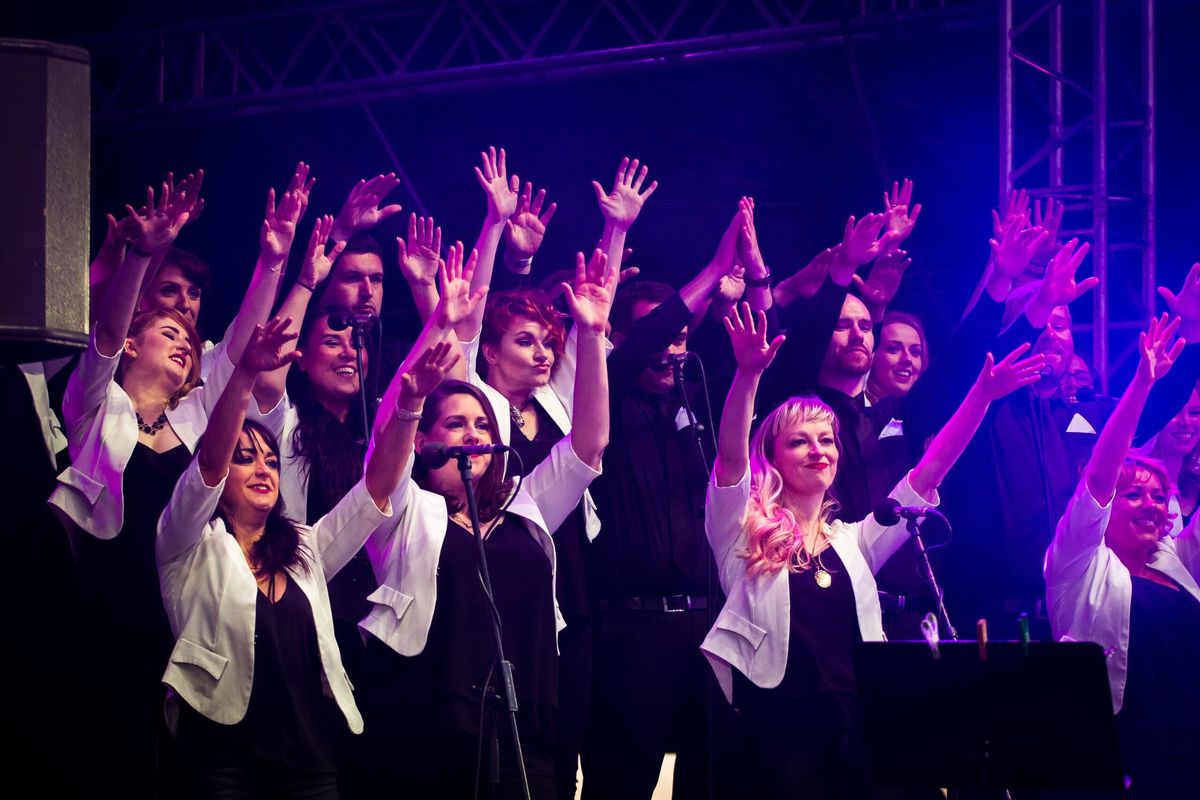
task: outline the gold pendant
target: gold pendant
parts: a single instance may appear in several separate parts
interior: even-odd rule
[[[820,568],[815,571],[814,577],[815,581],[819,588],[826,589],[831,586],[832,580],[830,573],[822,568]]]

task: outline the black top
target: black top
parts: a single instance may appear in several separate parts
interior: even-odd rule
[[[388,682],[400,696],[387,704],[419,725],[479,734],[480,690],[488,680],[495,658],[490,616],[479,574],[477,546],[472,533],[452,521],[448,525],[438,564],[436,606],[424,651],[414,657],[404,657],[387,650]],[[520,518],[509,513],[484,541],[496,604],[502,621],[502,638],[506,658],[513,664],[522,736],[552,740],[558,693],[556,626],[551,597],[551,566],[546,554]],[[491,685],[499,694],[502,690],[498,674],[491,674]]]
[[[1200,675],[1200,603],[1185,591],[1169,588],[1149,579],[1133,577],[1132,588],[1128,668],[1122,709],[1117,717],[1124,759],[1136,782],[1138,769],[1154,769],[1195,759],[1200,752],[1200,732],[1196,726],[1200,716],[1200,693],[1195,690],[1196,675]]]
[[[582,501],[553,533],[556,552],[556,590],[561,612],[568,617],[587,616],[591,607],[588,588],[586,557],[589,542],[587,538]],[[551,450],[565,435],[536,401],[532,404],[538,416],[538,431],[531,441],[520,427],[513,425],[509,444],[520,457],[520,461],[511,457],[508,461],[506,478],[515,476],[519,466],[523,466],[523,474],[527,475],[539,464],[547,458]]]
[[[597,592],[610,598],[681,594],[704,595],[713,561],[703,530],[703,510],[707,476],[697,448],[695,428],[683,422],[679,390],[651,395],[637,386],[637,379],[652,357],[662,352],[688,323],[691,314],[677,294],[637,321],[609,359],[611,438],[604,457],[605,471],[592,485],[605,532],[595,540]],[[701,401],[691,405],[710,430]],[[702,445],[708,438],[708,433],[700,436]]]
[[[789,573],[790,617],[787,664],[783,681],[775,689],[764,689],[755,685],[738,672],[734,671],[734,702],[743,712],[748,723],[759,730],[786,732],[790,736],[803,736],[802,730],[812,730],[816,736],[827,736],[831,726],[848,727],[856,689],[852,650],[861,639],[854,596],[849,575],[835,550],[831,546],[820,553],[820,563],[832,579],[828,588],[821,588],[817,582],[818,566],[796,573]],[[827,716],[819,725],[803,718],[808,712]]]
[[[77,537],[81,585],[85,607],[106,626],[121,628],[142,639],[147,653],[153,652],[154,664],[146,666],[161,675],[174,643],[161,596],[155,552],[158,519],[169,501],[178,479],[190,462],[192,455],[183,443],[161,454],[138,441],[124,471],[124,520],[122,529],[114,539],[104,540],[85,534]]]
[[[332,614],[335,620],[348,623],[354,626],[368,615],[372,604],[365,599],[379,586],[364,546],[327,582]],[[329,476],[322,475],[319,470],[310,468],[308,475],[307,511],[305,522],[310,526],[327,514],[332,508],[353,486],[362,475],[354,475],[354,483],[344,487],[328,487]]]
[[[216,724],[183,704],[180,735],[201,762],[219,765],[238,765],[250,760],[261,760],[311,772],[334,770],[331,738],[338,725],[345,727],[335,701],[324,695],[321,664],[314,619],[308,598],[295,582],[289,581],[286,589],[274,604],[259,590],[256,605],[253,685],[245,718],[233,725]]]

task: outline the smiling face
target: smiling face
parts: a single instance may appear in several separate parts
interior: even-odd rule
[[[904,396],[923,371],[925,355],[920,333],[908,323],[894,322],[884,326],[881,332],[880,343],[875,355],[871,372],[872,383],[880,390],[882,396]]]
[[[445,395],[435,409],[426,408],[423,413],[434,420],[427,430],[418,430],[415,442],[417,451],[427,443],[440,443],[451,446],[462,445],[490,444],[494,441],[491,422],[479,400],[473,395],[458,392]],[[455,459],[429,472],[430,489],[442,494],[461,494],[462,481]],[[473,478],[477,483],[487,470],[491,462],[491,455],[471,455],[471,469]]]
[[[874,345],[873,323],[866,306],[857,298],[849,294],[845,300],[826,353],[822,370],[845,375],[862,376],[867,374],[871,368]]]
[[[124,350],[124,378],[148,382],[159,381],[173,394],[185,385],[193,374],[195,354],[189,336],[190,331],[176,318],[169,315],[155,314],[140,331],[126,339]]]
[[[279,477],[280,465],[278,453],[273,451],[260,432],[252,428],[243,428],[233,454],[219,506],[229,517],[238,520],[261,516],[265,518],[275,506],[279,497]]]
[[[488,382],[506,394],[526,392],[548,384],[555,361],[555,337],[547,327],[539,322],[525,318],[518,317],[508,329],[504,331],[497,345],[484,344],[482,348],[484,357],[488,364]]]
[[[1164,457],[1171,455],[1176,457],[1185,456],[1194,450],[1200,437],[1200,393],[1193,390],[1188,401],[1181,411],[1166,424],[1159,436],[1159,448]]]
[[[177,265],[165,262],[141,297],[139,310],[150,311],[161,309],[173,309],[177,311],[195,327],[201,307],[202,291],[200,286],[192,282]]]
[[[360,380],[357,369],[355,350],[352,345],[350,328],[334,331],[328,327],[328,315],[323,315],[314,321],[301,345],[302,356],[296,365],[308,378],[314,397],[332,410],[340,409],[359,392]],[[368,352],[363,349],[364,369],[368,369]]]
[[[1134,554],[1143,562],[1150,550],[1168,530],[1168,494],[1161,475],[1143,465],[1127,463],[1123,468],[1118,482],[1105,537],[1106,544],[1119,555]]]
[[[785,490],[799,497],[823,496],[830,488],[836,475],[839,456],[836,437],[830,421],[811,419],[798,421],[780,430],[775,437],[772,462],[781,475]]]

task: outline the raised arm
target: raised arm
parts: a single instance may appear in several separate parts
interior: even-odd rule
[[[742,197],[739,203],[739,208],[742,213],[742,223],[736,247],[737,262],[744,270],[745,297],[753,311],[764,311],[771,308],[774,302],[770,281],[770,272],[763,257],[757,237],[755,214],[755,203],[753,197]]]
[[[658,188],[658,182],[653,180],[643,193],[642,188],[648,175],[648,166],[641,163],[635,158],[624,157],[618,166],[611,193],[606,193],[599,182],[591,182],[605,223],[599,246],[606,255],[608,268],[619,271],[624,251],[627,233],[640,214],[645,202]]]
[[[397,236],[398,260],[401,271],[409,287],[422,323],[427,322],[438,303],[437,281],[441,249],[442,229],[436,225],[433,217],[418,217],[414,212],[409,218],[407,241]]]
[[[239,362],[242,350],[250,339],[256,327],[266,321],[277,299],[280,279],[295,237],[297,224],[306,207],[313,180],[308,178],[308,166],[300,161],[285,193],[276,205],[276,195],[273,188],[268,191],[264,217],[260,230],[260,252],[248,287],[233,323],[227,331],[225,344],[230,361],[235,364]]]
[[[503,259],[505,270],[512,275],[527,276],[531,273],[533,258],[541,247],[547,228],[557,209],[556,203],[545,204],[546,193],[544,188],[534,193],[532,183],[526,182],[521,190],[516,210],[505,226],[503,236],[505,246]]]
[[[327,245],[333,226],[333,216],[326,215],[316,220],[306,247],[300,272],[277,312],[277,316],[293,320],[288,332],[294,332],[298,335],[309,306],[319,285],[326,280],[346,243],[339,241],[327,250]],[[254,395],[260,409],[265,412],[275,407],[285,390],[287,374],[290,369],[290,361],[286,366],[265,372],[259,377],[254,390]],[[298,340],[292,339],[284,343],[284,353],[295,349]]]
[[[911,488],[931,503],[937,488],[965,450],[986,415],[990,403],[1038,380],[1045,365],[1045,356],[1040,354],[1018,360],[1031,346],[1026,342],[1010,353],[1000,363],[995,363],[992,354],[987,354],[983,369],[961,404],[948,421],[935,436],[909,477]]]
[[[507,172],[505,150],[490,147],[487,153],[481,153],[482,168],[474,168],[477,178],[487,197],[487,213],[476,244],[477,263],[471,283],[471,292],[476,292],[486,287],[490,287],[497,250],[507,222],[517,210],[520,179],[516,174],[509,176]],[[482,327],[484,308],[481,304],[455,328],[460,341],[470,341],[477,337]]]
[[[126,209],[129,215],[129,242],[122,261],[108,285],[103,303],[96,313],[96,346],[99,353],[107,357],[115,356],[123,347],[131,320],[139,298],[143,281],[152,260],[169,248],[188,218],[186,197],[172,197],[165,184],[156,203],[153,187],[148,187],[146,205],[139,212],[127,204]]]
[[[597,248],[585,266],[583,253],[577,253],[575,286],[564,284],[565,297],[578,331],[571,440],[573,449],[581,461],[593,469],[599,470],[602,453],[609,442],[609,390],[605,346],[605,332],[618,279],[618,270],[607,267],[607,257]]]
[[[400,212],[403,208],[398,204],[380,205],[385,197],[399,185],[400,181],[393,172],[386,175],[379,175],[368,180],[360,180],[352,189],[335,219],[334,227],[330,237],[335,241],[348,241],[354,234],[368,231],[388,218]]]
[[[742,312],[739,316],[736,306],[723,322],[730,338],[737,367],[723,410],[719,428],[717,457],[714,466],[714,478],[718,487],[732,486],[740,481],[745,474],[749,464],[749,441],[755,398],[762,373],[770,364],[784,341],[784,336],[777,336],[768,344],[766,315],[764,311],[753,312],[749,303],[743,303]]]
[[[1182,321],[1177,317],[1171,321],[1165,313],[1161,318],[1151,320],[1148,330],[1139,334],[1139,363],[1135,375],[1099,435],[1084,472],[1084,477],[1089,491],[1098,504],[1106,505],[1114,495],[1121,467],[1131,445],[1141,415],[1154,383],[1164,377],[1182,352],[1187,341],[1181,338],[1171,343]]]

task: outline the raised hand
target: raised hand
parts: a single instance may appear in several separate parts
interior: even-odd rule
[[[767,267],[761,253],[757,237],[754,215],[754,200],[750,197],[742,197],[739,203],[743,218],[743,222],[737,242],[737,260],[742,266],[747,274],[754,279],[763,279],[767,274]]]
[[[623,231],[627,231],[639,215],[646,200],[656,191],[658,184],[653,180],[643,193],[642,187],[648,174],[648,166],[639,164],[638,158],[631,160],[627,156],[619,163],[611,193],[606,194],[601,184],[595,181],[592,182],[601,212],[606,222]]]
[[[1099,278],[1091,277],[1077,283],[1075,277],[1078,269],[1090,248],[1088,242],[1078,246],[1078,239],[1073,238],[1067,242],[1051,260],[1047,266],[1046,273],[1039,290],[1026,312],[1027,317],[1032,325],[1038,329],[1044,326],[1054,308],[1061,305],[1068,305],[1099,284]]]
[[[474,168],[477,178],[487,197],[488,206],[487,221],[493,224],[505,223],[516,213],[519,198],[520,178],[515,174],[508,176],[506,169],[506,154],[504,148],[489,147],[488,152],[481,152],[482,170],[479,166]]]
[[[1029,199],[1026,190],[1011,190],[1004,207],[1000,212],[992,210],[993,230],[993,238],[1000,241],[1008,229],[1020,219],[1024,219],[1020,226],[1024,227],[1028,220]]]
[[[547,227],[557,208],[556,203],[551,203],[543,210],[546,194],[544,189],[539,189],[534,196],[532,183],[526,182],[521,190],[515,212],[507,221],[504,234],[507,244],[506,255],[516,258],[532,258],[541,246]]]
[[[414,213],[410,215],[407,241],[397,236],[398,258],[401,271],[408,283],[430,286],[435,285],[439,268],[442,232],[441,228],[435,225],[434,217],[419,217]]]
[[[1033,257],[1034,262],[1038,264],[1046,263],[1053,257],[1060,247],[1058,236],[1061,227],[1065,206],[1061,201],[1056,201],[1052,198],[1047,198],[1044,213],[1041,201],[1035,201],[1032,220],[1034,228],[1041,228],[1048,232],[1048,236]]]
[[[752,312],[749,303],[743,303],[740,316],[736,304],[724,319],[724,324],[730,339],[738,369],[752,375],[759,375],[768,367],[785,340],[783,335],[776,336],[769,344],[766,339],[767,325],[765,311]]]
[[[1161,317],[1151,319],[1148,330],[1140,333],[1138,346],[1139,358],[1137,377],[1150,385],[1163,378],[1169,371],[1188,342],[1183,338],[1175,339],[1175,334],[1181,324],[1181,317],[1170,318],[1165,312]]]
[[[773,289],[774,301],[782,306],[786,306],[799,299],[808,299],[816,293],[824,282],[836,257],[836,249],[827,248],[815,256],[810,262],[794,274],[776,284]]]
[[[473,250],[464,264],[464,249],[461,242],[457,242],[449,247],[446,260],[443,264],[441,275],[440,298],[435,312],[445,327],[452,327],[466,319],[487,294],[488,286],[482,286],[472,295],[470,288],[478,258],[478,252]]]
[[[384,198],[399,185],[400,181],[393,172],[386,175],[379,175],[369,180],[360,180],[351,191],[336,218],[332,235],[335,240],[348,241],[355,233],[367,231],[403,209],[398,203],[380,207]]]
[[[189,217],[186,193],[182,193],[172,198],[168,185],[164,183],[157,204],[153,187],[147,187],[146,205],[140,210],[136,210],[131,206],[125,205],[130,218],[126,227],[129,237],[130,247],[138,256],[149,257],[166,250],[171,245]]]
[[[204,202],[201,193],[204,177],[204,169],[200,169],[195,173],[190,173],[177,184],[174,181],[173,173],[168,173],[167,182],[167,193],[170,198],[168,202],[182,206],[182,210],[188,213],[188,223],[194,223],[202,213],[204,206]]]
[[[269,260],[281,264],[285,261],[292,245],[301,211],[300,201],[296,194],[290,191],[284,193],[277,207],[275,191],[272,187],[268,193],[263,224],[260,230],[260,251],[265,260]]]
[[[301,357],[300,351],[295,349],[287,350],[285,346],[299,336],[298,330],[288,332],[293,323],[290,317],[283,319],[275,316],[265,324],[256,326],[239,360],[239,367],[245,371],[256,374],[275,370],[292,363]]]
[[[983,369],[977,379],[975,386],[987,402],[995,401],[1022,387],[1030,385],[1041,379],[1045,364],[1045,354],[1037,354],[1028,358],[1020,359],[1022,355],[1030,349],[1031,344],[1027,342],[1019,346],[997,364],[992,353],[987,354]]]
[[[912,181],[906,178],[901,185],[894,181],[890,194],[885,191],[884,196],[884,202],[887,230],[896,235],[891,244],[896,247],[909,237],[912,233],[922,208],[920,204],[912,205],[911,201],[913,190]]]
[[[463,355],[461,350],[447,341],[441,341],[425,350],[412,366],[401,375],[401,386],[398,400],[424,399],[438,386]]]
[[[575,323],[583,328],[602,333],[606,330],[615,291],[619,278],[616,270],[608,268],[606,254],[596,247],[586,265],[582,251],[577,253],[575,285],[563,284],[564,295]]]
[[[1181,334],[1193,341],[1200,340],[1200,263],[1194,263],[1191,268],[1178,295],[1165,287],[1158,287],[1158,293],[1164,299],[1171,314],[1182,319]]]
[[[333,265],[346,245],[344,241],[337,242],[327,252],[326,247],[333,228],[334,221],[332,215],[325,215],[316,221],[305,252],[305,259],[298,278],[299,282],[307,288],[315,288],[329,276]]]
[[[297,164],[296,169],[290,181],[286,191],[291,192],[295,195],[299,203],[299,215],[298,219],[303,217],[308,206],[311,192],[316,178],[309,178],[310,166],[302,161]]]
[[[735,266],[732,272],[721,277],[714,293],[714,308],[728,308],[736,304],[744,295],[746,286],[744,277],[745,271],[741,266]]]
[[[912,263],[905,250],[896,248],[888,251],[876,259],[866,280],[856,274],[851,277],[858,289],[861,298],[871,311],[872,317],[876,322],[880,321],[886,307],[894,298],[900,286],[904,273]]]
[[[1007,224],[1002,235],[997,239],[989,239],[989,244],[993,266],[1000,277],[1013,282],[1022,276],[1036,254],[1044,245],[1051,235],[1045,229],[1037,227],[1027,227],[1028,217],[1019,216]]]
[[[849,217],[844,230],[844,236],[837,257],[831,265],[830,272],[836,282],[842,285],[849,285],[851,277],[858,267],[875,259],[892,247],[897,238],[897,234],[890,230],[880,235],[889,217],[885,214],[871,213],[856,221],[854,216]]]

